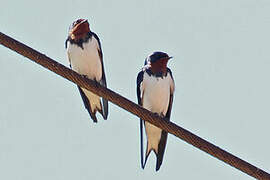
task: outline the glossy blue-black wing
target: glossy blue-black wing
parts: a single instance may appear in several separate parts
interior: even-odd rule
[[[87,110],[90,116],[93,120],[94,123],[97,123],[97,119],[95,113],[93,112],[92,111],[89,99],[87,97],[81,88],[77,85],[78,88],[82,99],[85,107]]]
[[[100,41],[99,37],[93,32],[91,32],[91,33],[98,42],[99,48],[98,50],[100,59],[102,66],[102,77],[100,83],[102,86],[107,87],[106,80],[105,71],[103,59],[103,54]],[[108,100],[102,97],[102,115],[105,120],[107,119],[108,115]]]
[[[141,89],[140,89],[142,81],[143,81],[143,77],[144,71],[140,71],[138,74],[137,79],[137,94],[138,104],[142,106],[142,100],[141,93]],[[143,121],[144,120],[140,119],[140,138],[141,150],[140,148],[141,152],[141,165],[143,169],[144,167],[145,163],[144,165],[143,154]]]
[[[170,120],[171,112],[173,101],[174,92],[171,92],[170,95],[170,99],[168,108],[167,112],[165,116],[168,120]],[[171,71],[169,68],[167,68],[168,72],[172,79],[173,84],[174,83],[174,79]]]
[[[137,76],[137,96],[138,104],[141,105],[142,105],[141,94],[141,89],[140,91],[141,84],[143,80],[143,73],[145,72],[141,71],[140,71]]]

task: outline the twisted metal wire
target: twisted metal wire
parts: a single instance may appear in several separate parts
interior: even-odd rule
[[[165,121],[160,117],[138,105],[117,93],[116,93],[109,89],[104,87],[93,81],[84,77],[43,54],[4,34],[0,32],[0,43],[6,47],[24,56],[46,68],[65,78],[82,87],[91,91],[96,94],[105,98],[113,103],[137,116],[144,120],[149,122],[154,125],[172,134],[186,142],[222,161],[257,179],[264,180],[270,180],[270,174],[247,162],[222,149],[215,145],[199,137],[185,129],[179,126],[172,122]]]

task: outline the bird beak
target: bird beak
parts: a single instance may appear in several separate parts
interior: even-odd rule
[[[172,59],[174,57],[170,56],[172,57],[168,57],[168,60]]]
[[[83,20],[83,21],[78,24],[82,24],[89,21],[86,19]]]

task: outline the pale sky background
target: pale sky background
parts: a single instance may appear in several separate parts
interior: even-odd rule
[[[270,168],[270,143],[269,139],[270,115],[270,87],[269,83],[270,73],[270,0],[233,0],[219,1],[215,0],[135,1],[104,1],[73,1],[69,0],[51,1],[30,1],[1,0],[0,31],[21,41],[63,64],[68,66],[64,44],[70,24],[78,18],[89,18],[90,28],[99,35],[102,44],[108,87],[136,103],[136,77],[147,55],[157,50],[163,51],[174,57],[168,65],[173,72],[176,88],[171,120],[207,140],[243,159],[269,172]],[[106,122],[98,115],[99,121],[97,125],[93,123],[84,107],[76,86],[72,83],[4,47],[0,46],[0,174],[0,179],[11,180],[46,180],[133,179],[191,179],[226,180],[230,179],[245,180],[252,178],[169,134],[164,160],[159,172],[155,172],[156,159],[153,152],[149,158],[145,170],[140,168],[139,118],[112,104],[109,107],[109,117]]]

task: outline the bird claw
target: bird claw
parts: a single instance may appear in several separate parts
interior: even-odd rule
[[[83,77],[88,79],[87,75],[80,75]]]
[[[157,116],[161,116],[159,114],[155,112],[154,115]]]

